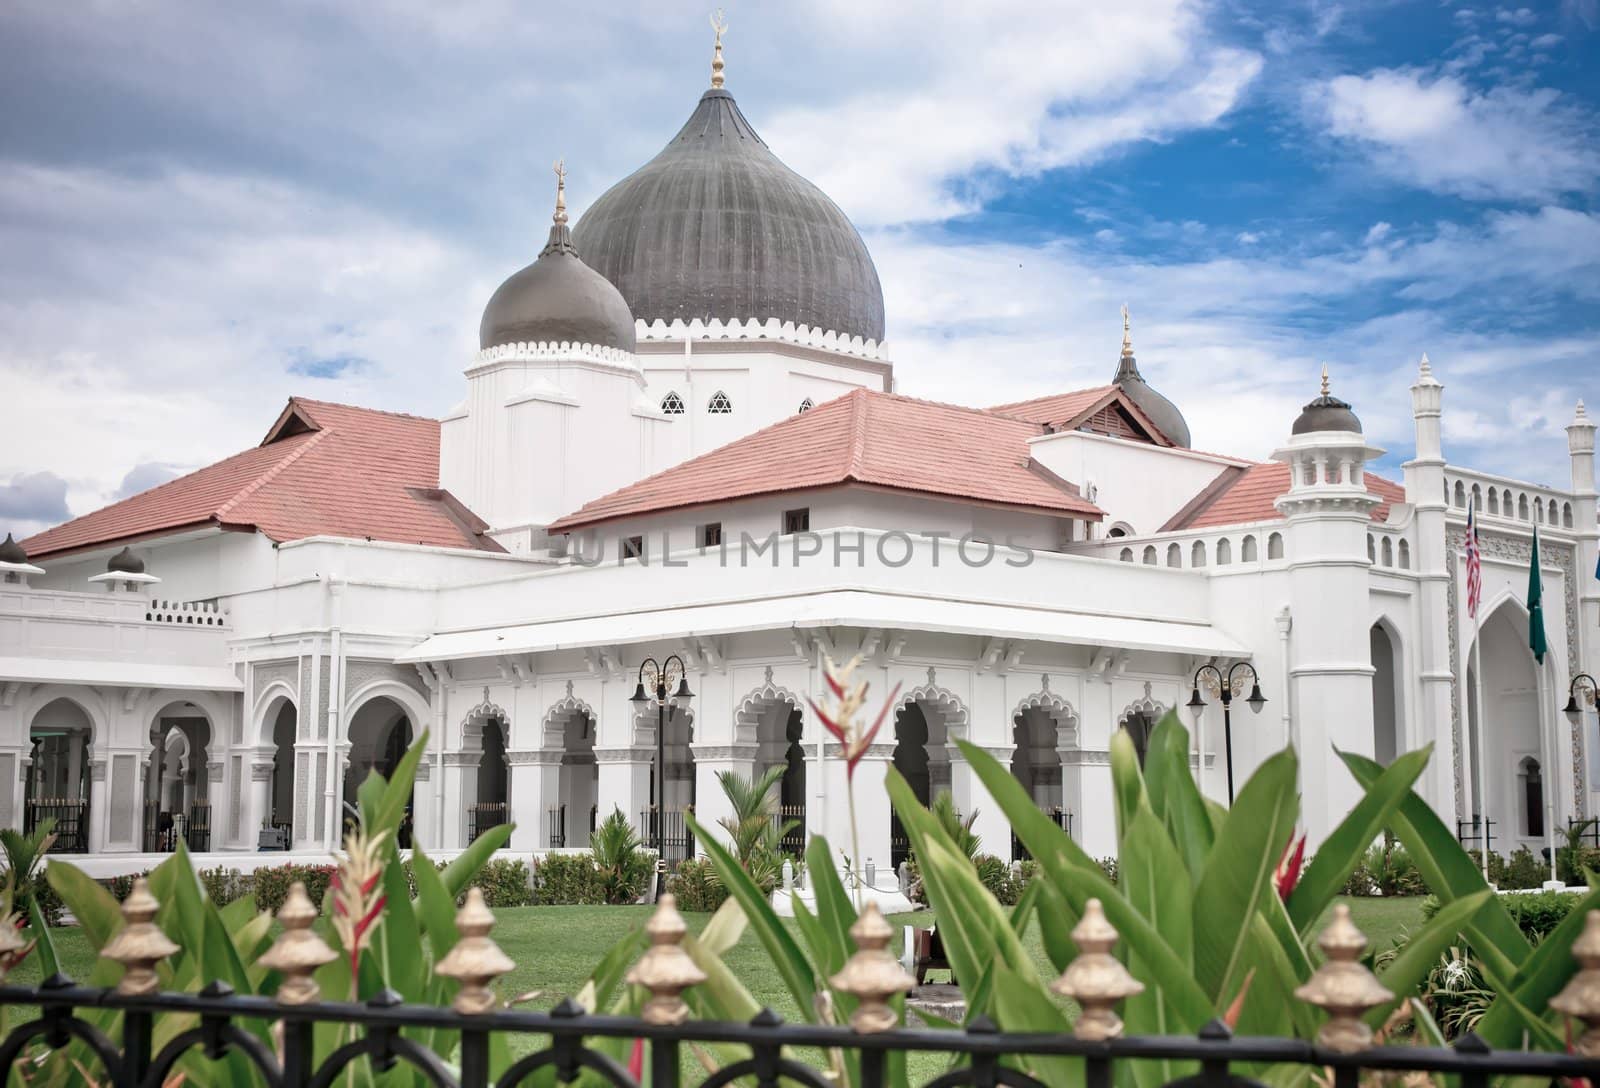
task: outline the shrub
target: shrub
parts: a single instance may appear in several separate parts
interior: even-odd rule
[[[489,908],[519,907],[530,905],[534,900],[530,874],[527,864],[519,859],[492,858],[482,868],[472,883],[481,889]]]
[[[717,877],[714,867],[707,858],[692,858],[681,863],[667,881],[667,890],[676,896],[680,910],[707,913],[716,911],[728,897],[728,892]]]
[[[305,883],[307,894],[320,911],[323,898],[335,871],[334,865],[314,865],[286,864],[278,866],[258,868],[250,881],[258,909],[275,915],[282,906],[293,883],[298,880]]]
[[[63,902],[45,878],[44,872],[42,869],[32,877],[30,895],[37,904],[48,928],[61,926],[65,910]],[[26,900],[16,904],[16,909],[26,910]]]
[[[252,893],[252,879],[237,869],[226,869],[219,867],[199,871],[198,876],[205,889],[207,898],[219,907],[225,906]]]
[[[1116,857],[1103,857],[1096,860],[1096,862],[1109,881],[1114,884],[1118,882],[1118,862]]]
[[[1016,905],[1020,892],[1020,884],[1011,875],[1010,866],[1000,858],[991,854],[979,854],[974,860],[979,879],[987,890],[1003,905]]]
[[[903,877],[904,893],[913,904],[920,907],[925,907],[929,904],[916,856],[912,852],[903,863]]]
[[[1531,894],[1501,896],[1501,902],[1522,931],[1532,941],[1537,942],[1553,930],[1577,907],[1583,897],[1580,893],[1551,891]],[[1441,906],[1437,897],[1430,895],[1422,903],[1423,920],[1434,918]]]
[[[44,878],[45,869],[44,860],[55,839],[53,832],[55,819],[44,819],[30,834],[24,835],[14,829],[0,829],[0,853],[4,854],[0,867],[0,887],[13,882],[11,909],[26,919],[30,916],[30,904],[37,903],[47,926],[59,925],[63,910],[61,902]]]
[[[1538,888],[1548,879],[1548,866],[1526,847],[1521,847],[1510,856],[1505,867],[1503,888],[1515,890]]]
[[[1387,897],[1425,895],[1427,888],[1405,847],[1387,835],[1369,849],[1363,864],[1375,893]]]
[[[596,830],[591,839],[592,866],[596,869],[602,903],[623,904],[635,902],[646,892],[654,866],[654,855],[642,849],[638,835],[619,808],[615,809]]]
[[[535,860],[533,871],[533,894],[535,903],[549,905],[595,905],[604,902],[600,891],[598,874],[591,855],[551,854]]]
[[[1506,860],[1502,854],[1491,851],[1488,858],[1488,881],[1501,889],[1509,886],[1505,884],[1507,864]],[[1472,859],[1474,866],[1482,870],[1482,852],[1477,849],[1468,850],[1468,855]]]

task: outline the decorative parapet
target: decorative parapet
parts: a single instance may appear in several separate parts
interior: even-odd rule
[[[1479,518],[1540,525],[1543,530],[1560,532],[1581,531],[1586,527],[1575,523],[1578,497],[1572,492],[1446,465],[1443,499],[1459,519],[1463,519],[1475,501]]]
[[[478,351],[465,371],[470,376],[483,368],[505,363],[526,362],[588,362],[637,373],[639,366],[633,353],[603,345],[563,341],[559,342],[520,342],[495,346]]]
[[[177,601],[161,599],[151,599],[145,613],[145,619],[150,622],[177,625],[215,627],[225,627],[229,625],[230,614],[215,600],[195,601]]]
[[[640,341],[723,340],[776,341],[879,361],[888,361],[887,345],[874,340],[811,328],[806,325],[769,319],[765,321],[732,319],[725,321],[715,318],[707,322],[697,318],[687,323],[678,318],[670,323],[658,319],[652,322],[636,321],[636,335]]]

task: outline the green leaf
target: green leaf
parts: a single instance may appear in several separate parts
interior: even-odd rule
[[[1145,780],[1152,808],[1164,824],[1183,857],[1191,879],[1199,879],[1214,842],[1212,822],[1194,779],[1190,765],[1190,735],[1178,720],[1176,711],[1169,711],[1154,728],[1149,739],[1144,767]]]
[[[1072,1027],[1064,1012],[1029,980],[1013,971],[1005,964],[995,963],[994,968],[993,993],[996,1019],[1006,1030],[1058,1036],[1070,1034]],[[1083,1083],[1083,1059],[1032,1055],[1018,1059],[1018,1064],[1051,1088],[1073,1088]]]
[[[413,796],[415,778],[418,765],[426,749],[430,731],[424,729],[412,743],[396,765],[376,805],[377,810],[373,815],[376,822],[368,824],[368,831],[387,830],[392,834],[396,833]],[[361,803],[365,812],[366,805],[364,797]]]
[[[810,965],[786,927],[776,915],[766,897],[720,843],[701,826],[692,815],[686,815],[686,821],[698,844],[712,862],[723,885],[742,908],[752,928],[807,1022],[816,1023],[816,1012],[811,1006],[811,998],[819,983]]]
[[[855,910],[841,881],[829,842],[823,835],[812,836],[806,851],[807,872],[815,897],[815,912],[825,944],[824,950],[814,950],[814,957],[823,974],[829,976],[841,969],[854,950],[854,944],[848,932],[856,917]]]
[[[38,902],[38,897],[34,896],[29,901],[30,936],[37,942],[34,951],[39,956],[41,977],[48,978],[60,972],[60,963],[50,931]],[[5,924],[1,919],[0,924]]]
[[[1116,827],[1119,841],[1127,834],[1137,809],[1144,798],[1144,784],[1135,749],[1126,730],[1119,728],[1112,733],[1110,744],[1110,757]]]
[[[438,870],[421,847],[415,847],[412,854],[412,871],[417,890],[415,911],[428,938],[432,960],[436,964],[452,949],[458,937],[454,921],[454,898],[449,892]]]
[[[1268,758],[1242,787],[1217,839],[1195,892],[1192,912],[1195,923],[1195,976],[1216,1004],[1230,999],[1244,980],[1246,945],[1250,938],[1249,919],[1273,891],[1271,876],[1294,830],[1298,815],[1297,760],[1293,751],[1287,749]]]
[[[505,847],[515,828],[515,824],[502,824],[491,828],[481,834],[459,855],[446,866],[441,875],[441,880],[452,901],[458,898],[496,851]]]
[[[75,866],[63,861],[51,861],[46,868],[46,880],[78,921],[90,946],[96,949],[103,948],[123,925],[119,904],[107,889]]]
[[[1395,956],[1378,976],[1380,982],[1398,996],[1396,1000],[1370,1011],[1365,1019],[1374,1027],[1380,1027],[1401,1000],[1416,992],[1445,951],[1454,943],[1468,921],[1494,893],[1487,889],[1442,905],[1438,912],[1417,931],[1409,935]]]
[[[1362,798],[1316,850],[1289,899],[1289,916],[1297,931],[1304,935],[1343,888],[1373,842],[1391,821],[1392,817],[1426,766],[1433,750],[1430,745],[1400,756],[1366,789]]]
[[[1082,916],[1067,901],[1049,879],[1036,879],[1029,883],[1028,892],[1036,894],[1037,908],[1035,912],[1040,932],[1041,943],[1051,964],[1059,973],[1078,955],[1078,949],[1070,934]]]
[[[1119,849],[1118,886],[1134,909],[1148,919],[1177,958],[1186,964],[1192,962],[1194,941],[1191,884],[1183,859],[1141,792]],[[1135,1034],[1182,1035],[1181,1017],[1159,986],[1147,986],[1143,992],[1128,999],[1126,1016]],[[1135,1064],[1140,1083],[1166,1084],[1188,1073],[1189,1068],[1169,1061]],[[1128,966],[1135,977],[1145,978],[1151,974],[1136,945],[1128,945]],[[1119,758],[1137,761],[1126,733],[1113,740],[1112,758],[1114,770]],[[1118,744],[1127,750],[1119,757]]]
[[[1496,984],[1497,997],[1474,1029],[1493,1047],[1517,1047],[1523,1028],[1538,1033],[1542,1028],[1549,1030],[1541,1017],[1549,1001],[1565,984],[1577,968],[1570,949],[1585,925],[1588,911],[1600,908],[1600,888],[1584,895],[1558,926],[1543,938],[1509,978],[1492,976],[1486,963],[1485,972]],[[1481,921],[1482,911],[1475,920]]]

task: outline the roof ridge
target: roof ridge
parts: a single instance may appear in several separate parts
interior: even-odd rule
[[[1111,382],[1060,391],[1003,403],[975,410],[995,414],[1006,414],[1006,410],[1039,403],[1045,401],[1095,392],[1103,392],[1117,387],[1117,383]]]
[[[439,423],[438,418],[393,410],[375,408],[343,402],[320,400],[299,395],[291,395],[290,401],[312,406],[329,407],[348,410],[366,414],[379,415],[422,422]]]
[[[331,434],[333,429],[322,423],[319,430],[311,432],[311,438],[297,447],[275,463],[270,469],[259,475],[227,501],[219,506],[213,515],[218,521],[224,520],[226,514],[239,506],[244,500],[258,492],[322,440],[325,435]]]
[[[852,401],[851,410],[851,435],[847,448],[844,474],[846,479],[859,479],[864,469],[867,432],[867,416],[869,399],[865,394],[872,392],[864,387],[859,387],[849,395]]]

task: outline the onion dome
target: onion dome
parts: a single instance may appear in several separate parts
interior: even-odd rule
[[[759,137],[722,84],[721,29],[719,25],[712,83],[681,130],[657,156],[606,192],[589,208],[575,230],[575,240],[591,266],[619,288],[635,316],[644,321],[776,320],[881,342],[884,336],[884,305],[878,275],[865,245],[849,219],[825,193],[782,163]]]
[[[1121,354],[1114,381],[1176,447],[1188,448],[1191,444],[1190,430],[1180,410],[1170,400],[1150,386],[1139,372],[1131,343],[1131,328],[1128,308],[1124,304],[1122,311],[1124,330]]]
[[[481,349],[516,343],[561,343],[588,344],[632,353],[636,347],[635,322],[624,297],[606,278],[580,260],[569,229],[564,196],[564,167],[557,162],[558,187],[555,213],[548,240],[535,262],[513,274],[492,295],[481,319],[479,336]]]
[[[1330,395],[1328,370],[1324,365],[1320,395],[1306,406],[1293,424],[1292,434],[1297,435],[1315,432],[1343,432],[1362,433],[1362,425],[1349,404]]]
[[[4,541],[0,543],[0,563],[15,564],[28,564],[28,555],[21,545],[15,541],[12,534],[8,533]]]
[[[145,570],[145,562],[132,553],[131,547],[125,547],[121,551],[112,556],[107,563],[107,572],[115,574],[143,574]]]

